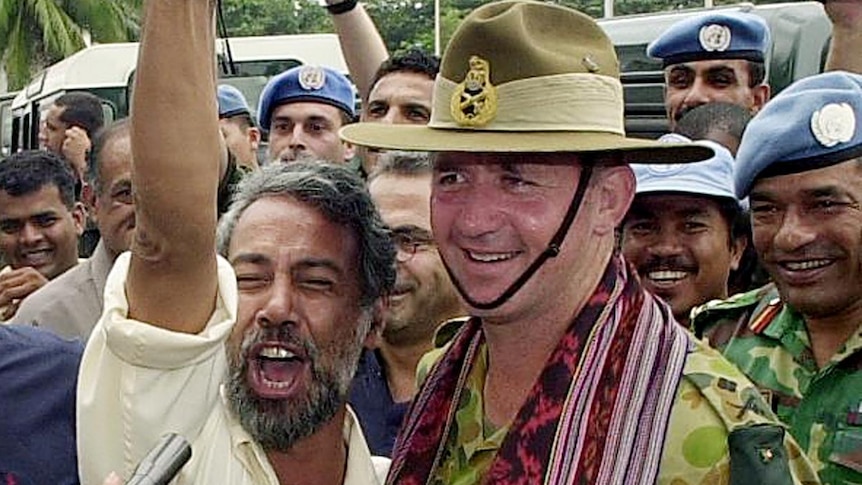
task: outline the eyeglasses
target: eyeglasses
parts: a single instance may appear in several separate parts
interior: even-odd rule
[[[412,259],[417,252],[421,252],[428,251],[434,248],[435,244],[430,232],[416,227],[400,227],[392,230],[391,235],[392,240],[397,249],[396,258],[398,262],[406,262]]]

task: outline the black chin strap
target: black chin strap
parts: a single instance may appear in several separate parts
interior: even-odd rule
[[[593,169],[592,165],[584,165],[575,193],[566,213],[559,227],[546,248],[526,270],[497,298],[490,302],[477,302],[470,297],[444,260],[444,266],[454,285],[464,300],[472,307],[483,310],[493,309],[499,307],[511,298],[534,274],[549,258],[556,257],[559,253],[563,242],[578,212],[590,180]]]

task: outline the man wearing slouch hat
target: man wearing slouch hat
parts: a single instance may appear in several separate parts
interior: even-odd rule
[[[358,123],[341,130],[346,141],[383,148],[436,152],[430,214],[433,233],[443,261],[471,316],[437,331],[442,346],[429,355],[420,373],[424,380],[396,444],[388,484],[439,483],[799,483],[816,478],[794,442],[784,432],[751,383],[720,356],[689,336],[673,319],[668,308],[643,289],[615,248],[615,231],[633,199],[635,184],[628,162],[684,163],[707,159],[712,151],[699,145],[662,144],[626,138],[623,128],[623,104],[618,63],[611,42],[591,18],[563,6],[523,1],[503,1],[482,6],[466,17],[444,53],[429,126],[407,126]]]

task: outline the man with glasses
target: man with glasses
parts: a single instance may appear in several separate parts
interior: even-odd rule
[[[370,175],[368,187],[373,200],[386,224],[391,228],[397,251],[397,278],[395,287],[381,316],[384,322],[382,336],[374,347],[364,352],[353,385],[349,401],[358,416],[373,454],[389,456],[404,415],[416,391],[415,370],[422,355],[432,349],[433,336],[438,324],[454,317],[466,314],[437,252],[430,229],[430,201],[432,169],[428,155],[423,153],[390,152],[383,155],[377,169]]]

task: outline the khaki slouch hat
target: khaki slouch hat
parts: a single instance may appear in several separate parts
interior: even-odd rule
[[[590,17],[566,7],[530,1],[504,1],[485,5],[473,11],[456,30],[442,58],[441,70],[435,81],[431,121],[427,126],[395,125],[363,122],[346,126],[340,132],[343,139],[351,143],[385,149],[432,151],[503,152],[618,152],[624,162],[655,163],[682,163],[707,159],[712,156],[711,150],[702,146],[661,143],[625,137],[623,90],[620,80],[619,63],[610,39]]]

